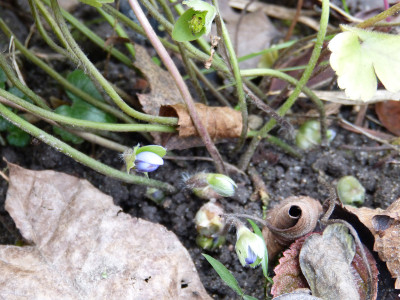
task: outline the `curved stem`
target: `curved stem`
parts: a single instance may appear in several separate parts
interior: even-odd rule
[[[233,76],[236,82],[236,90],[238,99],[238,103],[240,107],[242,118],[242,128],[241,135],[238,142],[237,146],[235,150],[237,151],[241,149],[244,143],[246,136],[248,128],[248,114],[245,91],[244,93],[242,80],[236,54],[224,22],[221,17],[219,11],[218,2],[217,0],[213,0],[213,3],[216,8],[218,13],[216,17],[218,19],[216,24],[221,26],[220,28],[225,46],[227,50],[230,63],[233,72]]]
[[[97,122],[78,119],[58,114],[38,107],[0,88],[0,101],[5,102],[9,101],[16,104],[31,113],[39,116],[43,118],[58,122],[76,127],[89,128],[100,130],[123,132],[176,132],[175,128],[167,125],[153,124],[116,124]]]
[[[225,173],[225,168],[223,164],[222,158],[201,121],[195,107],[194,102],[186,85],[176,66],[158,38],[145,15],[137,0],[129,0],[130,5],[139,21],[145,31],[147,36],[174,80],[186,105],[191,118],[195,127],[203,141],[208,151],[213,158],[216,168],[219,173]]]
[[[0,104],[0,113],[4,118],[31,135],[49,145],[53,147],[57,150],[69,156],[75,160],[87,166],[104,175],[116,178],[125,182],[130,183],[155,187],[171,193],[176,193],[176,188],[169,184],[148,178],[125,173],[103,164],[92,158],[80,152],[72,147],[49,134],[26,121],[8,109],[2,104]]]
[[[99,100],[84,92],[80,89],[73,85],[53,69],[43,61],[34,55],[32,52],[22,45],[23,44],[14,37],[14,42],[17,49],[26,57],[36,65],[42,69],[48,74],[62,85],[65,89],[70,91],[77,96],[81,98],[85,101],[99,108],[104,111],[109,113],[122,120],[128,123],[134,123],[135,121],[130,117],[123,113],[119,110]],[[0,27],[3,32],[10,38],[13,34],[2,19],[0,17]]]
[[[154,116],[139,112],[127,105],[118,94],[112,87],[110,83],[106,80],[97,68],[93,65],[80,48],[72,36],[69,30],[65,21],[62,16],[57,0],[50,0],[52,9],[56,20],[62,32],[64,37],[71,48],[73,52],[79,59],[83,65],[84,69],[94,77],[99,83],[105,91],[111,98],[118,107],[127,114],[139,120],[159,123],[167,125],[176,125],[178,121],[177,118],[163,117]]]
[[[356,27],[361,28],[371,27],[372,26],[378,22],[383,20],[393,15],[399,11],[400,11],[400,3],[397,3],[397,4],[379,14],[362,22],[363,23],[359,23]]]
[[[278,113],[282,116],[289,110],[294,103],[310,77],[320,55],[327,28],[329,17],[329,0],[322,0],[322,10],[320,24],[320,29],[317,35],[317,39],[314,46],[309,62],[293,92],[281,107],[279,108]],[[275,126],[276,122],[274,119],[272,119],[264,125],[259,131],[259,135],[253,138],[249,147],[248,150],[255,149],[258,145],[260,141],[262,136],[267,133]],[[247,168],[253,153],[246,151],[242,156],[239,163],[239,168],[243,170]],[[323,140],[326,133],[326,124],[321,122],[321,136]]]

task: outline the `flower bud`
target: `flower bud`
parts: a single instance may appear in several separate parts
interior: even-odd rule
[[[265,242],[261,237],[256,234],[252,232],[246,227],[244,225],[240,225],[237,229],[237,241],[235,247],[238,257],[243,267],[248,265],[254,268],[258,266],[263,260],[265,256],[266,250]]]
[[[145,197],[153,201],[158,204],[161,204],[163,201],[165,197],[165,195],[163,191],[156,188],[151,187],[147,187],[145,195]]]
[[[229,197],[233,196],[237,187],[236,183],[229,177],[225,175],[221,174],[213,173],[198,173],[186,180],[187,186],[193,191],[196,196],[203,199],[217,199],[223,197]]]
[[[135,169],[139,172],[151,172],[156,170],[159,166],[164,164],[164,162],[162,158],[158,155],[152,152],[144,151],[146,152],[140,152],[140,153],[136,155],[135,164]]]
[[[221,206],[212,201],[210,201],[202,206],[196,214],[194,221],[195,221],[196,229],[200,235],[208,237],[212,237],[216,235],[221,232],[225,224],[222,216],[224,212]]]
[[[315,120],[311,120],[304,123],[299,129],[296,135],[296,145],[300,148],[304,150],[310,149],[321,143],[320,122]],[[332,141],[337,133],[330,129],[327,132],[327,137],[328,141]]]
[[[353,176],[343,176],[339,181],[337,185],[337,191],[339,198],[343,204],[354,205],[361,205],[364,203],[365,195],[365,189],[357,179]]]
[[[208,250],[214,250],[220,247],[224,244],[225,244],[226,240],[225,236],[209,237],[208,237],[200,235],[196,237],[196,244],[203,249]]]

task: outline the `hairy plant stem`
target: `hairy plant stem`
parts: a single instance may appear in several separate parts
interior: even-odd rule
[[[110,97],[119,108],[128,115],[133,117],[139,120],[158,123],[168,125],[177,125],[177,118],[163,117],[154,116],[139,112],[134,109],[125,103],[121,97],[118,94],[112,87],[110,83],[106,80],[97,68],[93,65],[80,48],[72,36],[69,30],[65,21],[62,16],[57,0],[50,0],[52,9],[56,20],[66,41],[70,46],[72,51],[79,59],[82,64],[85,71],[95,78]]]
[[[198,80],[195,72],[190,62],[190,60],[187,54],[187,50],[178,42],[176,42],[178,46],[186,72],[189,76],[190,81],[195,89],[198,96],[199,96],[200,100],[203,104],[207,104],[208,102],[203,89],[202,88],[199,81]],[[165,0],[158,0],[158,2],[162,8],[169,21],[169,22],[173,23],[175,21],[172,12],[170,8]]]
[[[223,164],[222,158],[210,137],[206,129],[203,125],[197,113],[193,100],[185,83],[177,68],[170,57],[155,33],[139,4],[136,0],[129,0],[130,5],[139,21],[146,33],[150,41],[173,78],[180,92],[182,97],[186,104],[189,113],[195,126],[207,149],[214,161],[216,168],[219,173],[225,173],[225,168]]]
[[[116,19],[110,15],[100,8],[96,8],[100,15],[101,14],[103,16],[113,29],[114,29],[118,36],[124,38],[129,39],[129,37],[126,33],[124,29],[118,24]],[[132,58],[135,58],[135,50],[134,46],[130,43],[125,43],[125,46],[130,54],[131,54]]]
[[[104,175],[115,178],[128,183],[144,185],[164,190],[171,193],[176,193],[176,188],[166,183],[144,177],[129,174],[119,171],[100,162],[80,152],[72,147],[49,134],[26,121],[1,104],[0,105],[0,113],[4,118],[31,135],[70,157]]]
[[[40,34],[43,39],[47,44],[51,48],[56,52],[70,59],[75,63],[77,62],[77,58],[61,47],[54,42],[47,33],[43,26],[42,22],[37,10],[36,3],[37,1],[39,5],[43,6],[41,2],[40,1],[28,0],[31,9],[32,15],[35,21],[36,26]],[[49,14],[44,14],[44,16],[47,22],[51,27],[58,37],[56,29],[60,30],[56,24]],[[66,47],[65,43],[63,46]]]
[[[16,104],[32,114],[37,115],[43,118],[51,120],[65,124],[75,127],[90,128],[98,130],[102,130],[120,132],[172,132],[176,132],[175,128],[171,126],[166,125],[154,124],[117,124],[105,123],[83,120],[70,117],[51,112],[51,111],[40,108],[0,88],[0,101],[6,99],[11,102]]]
[[[95,44],[105,51],[110,51],[111,55],[126,65],[132,68],[132,63],[131,59],[117,49],[113,47],[107,47],[103,39],[96,34],[81,22],[70,14],[64,10],[61,10],[62,14],[69,23],[83,34]],[[42,1],[48,5],[50,5],[50,0],[35,0],[38,5],[39,11],[40,9],[42,13],[45,17],[51,15],[50,13],[44,6],[40,1]],[[58,37],[64,46],[65,41],[61,32],[57,24],[55,22],[56,26],[54,27],[50,25],[55,32]],[[66,44],[65,48],[68,48],[70,45]],[[41,5],[40,7],[39,2]]]
[[[42,108],[48,110],[50,109],[46,102],[40,97],[36,94],[20,81],[9,64],[8,64],[6,59],[4,55],[0,51],[0,66],[1,68],[5,73],[7,77],[12,83],[15,87],[16,87],[35,103]]]
[[[236,90],[238,99],[238,103],[240,107],[242,118],[242,128],[241,135],[235,150],[237,151],[241,149],[245,141],[246,136],[248,128],[248,112],[247,108],[246,97],[243,87],[242,78],[241,78],[239,66],[235,52],[232,42],[230,38],[224,22],[221,17],[217,0],[213,0],[213,3],[216,8],[217,12],[216,18],[218,18],[217,27],[220,25],[220,29],[225,46],[227,51],[228,57],[233,74],[236,84]]]
[[[26,57],[36,65],[45,71],[49,75],[57,81],[67,90],[71,92],[85,101],[97,107],[102,110],[111,114],[127,123],[135,123],[135,121],[130,117],[123,113],[119,110],[103,102],[102,102],[83,91],[72,84],[39,58],[35,56],[32,52],[25,47],[14,36],[14,42],[17,49]],[[10,39],[13,34],[2,19],[0,17],[0,28]]]
[[[361,28],[365,28],[373,26],[380,21],[381,21],[393,15],[399,11],[400,11],[400,3],[397,3],[397,4],[375,16],[364,21],[358,24],[356,27]]]
[[[317,35],[317,39],[314,46],[309,62],[300,79],[293,92],[285,102],[278,110],[278,114],[282,116],[289,110],[296,100],[310,77],[320,55],[327,28],[329,17],[329,0],[322,0],[322,8],[320,24],[320,29]],[[272,119],[264,125],[259,131],[259,135],[253,138],[247,150],[240,159],[239,166],[240,169],[244,170],[246,169],[255,150],[259,144],[263,135],[267,133],[276,125],[276,120]],[[321,121],[321,138],[324,142],[326,139],[326,124]]]
[[[167,31],[171,36],[173,26],[163,15],[159,13],[155,7],[147,0],[141,0],[141,2],[146,8],[149,12]],[[180,43],[188,50],[188,55],[192,58],[202,62],[206,62],[209,58],[209,54],[203,52],[195,47],[189,42],[184,42]],[[214,57],[211,67],[224,73],[230,74],[229,70],[225,63],[218,57]]]

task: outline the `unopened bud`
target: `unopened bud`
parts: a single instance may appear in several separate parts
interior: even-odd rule
[[[364,203],[365,195],[365,189],[359,181],[353,176],[343,176],[339,181],[337,185],[337,191],[339,198],[343,204],[354,205],[361,205]]]
[[[215,201],[210,201],[202,206],[196,214],[194,221],[195,221],[196,229],[199,234],[207,237],[211,237],[216,235],[221,232],[225,224],[223,217],[224,212],[221,206],[214,202]]]
[[[229,177],[225,175],[221,174],[213,173],[198,173],[186,180],[187,187],[193,190],[194,194],[200,198],[207,199],[218,199],[222,197],[229,197],[233,196],[237,187],[236,183]]]

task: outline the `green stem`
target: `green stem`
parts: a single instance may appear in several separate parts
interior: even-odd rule
[[[45,109],[49,110],[50,109],[46,102],[36,94],[20,81],[9,64],[8,64],[6,59],[4,55],[0,52],[0,66],[1,68],[5,73],[7,77],[13,84],[15,86],[29,98],[35,103],[42,108]]]
[[[322,10],[320,24],[320,29],[317,35],[317,38],[309,62],[293,92],[281,107],[279,108],[278,113],[282,116],[289,110],[296,100],[299,95],[301,91],[305,86],[307,82],[311,75],[320,55],[327,28],[329,17],[329,0],[322,0]],[[262,137],[266,134],[275,126],[276,122],[274,119],[272,119],[264,125],[260,130],[259,135],[253,138],[250,145],[248,149],[242,156],[239,163],[239,168],[243,170],[246,169],[249,163],[254,151],[260,142]],[[324,137],[326,134],[326,124],[321,123],[321,133]]]
[[[17,40],[14,35],[14,42],[17,49],[26,57],[36,65],[42,69],[53,78],[57,81],[67,90],[68,90],[85,101],[95,106],[104,111],[109,113],[122,120],[128,123],[136,123],[133,119],[123,113],[119,110],[91,96],[80,89],[73,85],[43,61],[37,57],[29,50],[23,46],[21,42]],[[2,19],[0,17],[0,29],[10,38],[13,34]]]
[[[103,39],[96,34],[81,22],[66,11],[61,9],[62,14],[69,23],[83,34],[90,40],[95,44],[105,51],[107,51],[110,49],[106,45]],[[111,46],[111,55],[129,67],[132,67],[132,63],[131,59],[121,52],[115,48]],[[58,29],[55,32],[59,38],[64,44],[65,41],[61,32],[58,25],[52,30]],[[51,15],[44,7],[42,3],[44,11],[42,13],[44,16]],[[50,5],[50,0],[34,0],[38,3],[41,1],[45,2],[48,5]],[[69,48],[69,44],[66,44],[65,48]],[[40,6],[39,7],[40,10]]]
[[[187,50],[178,42],[177,41],[178,46],[186,72],[189,76],[189,78],[192,84],[195,89],[198,96],[199,96],[200,100],[203,104],[207,104],[207,99],[203,90],[201,87],[200,83],[197,78],[195,71],[194,71],[189,58],[187,54]],[[174,21],[174,17],[170,8],[165,0],[158,0],[158,2],[164,11],[165,14],[170,22],[173,23]]]
[[[58,114],[38,107],[0,88],[0,101],[3,100],[4,101],[1,97],[5,98],[7,100],[20,106],[29,112],[40,117],[73,126],[74,127],[90,128],[98,130],[114,131],[119,132],[172,132],[172,133],[176,132],[175,128],[167,125],[153,124],[116,124],[97,122],[78,119]]]
[[[216,18],[218,18],[217,25],[217,29],[219,24],[222,35],[223,40],[228,53],[228,57],[232,68],[234,78],[236,82],[236,87],[237,95],[242,117],[242,129],[241,133],[236,150],[239,150],[244,144],[248,128],[248,112],[247,108],[246,97],[243,87],[242,78],[241,78],[239,66],[232,42],[230,38],[224,22],[221,17],[220,14],[217,0],[213,0],[213,3],[217,10],[217,14]]]
[[[57,0],[50,0],[52,9],[56,20],[67,42],[70,46],[75,55],[78,57],[86,71],[94,77],[119,108],[127,114],[139,120],[151,122],[159,123],[167,125],[177,125],[178,121],[177,118],[164,117],[154,116],[139,112],[127,105],[114,89],[113,89],[111,85],[103,76],[100,72],[90,61],[80,48],[72,36],[69,30],[65,21],[62,16]]]
[[[0,105],[0,115],[21,129],[47,144],[77,161],[85,165],[106,176],[108,176],[130,183],[155,187],[171,193],[176,193],[176,188],[166,183],[155,180],[122,172],[103,164],[92,158],[80,152],[72,147],[49,134],[26,121],[1,104]]]
[[[28,0],[31,9],[32,15],[35,21],[36,26],[40,34],[43,39],[55,52],[59,53],[64,56],[69,58],[75,62],[77,62],[77,57],[70,55],[70,53],[63,48],[56,44],[48,34],[44,28],[37,10],[36,3],[32,0]],[[44,8],[42,3],[36,0],[37,4],[41,7],[41,11],[47,22],[53,30],[58,37],[59,37],[58,33],[59,29],[57,25],[51,17],[50,14],[43,13]],[[63,47],[66,47],[65,43]]]
[[[361,28],[365,28],[370,27],[379,22],[395,14],[399,11],[400,11],[400,3],[397,3],[397,4],[379,14],[362,22],[363,23],[359,23],[356,27]]]
[[[117,20],[100,8],[97,8],[97,10],[106,20],[110,25],[112,27],[113,27],[118,36],[124,38],[129,39],[129,37],[126,33],[124,29],[117,23]],[[132,58],[135,58],[135,50],[134,46],[130,43],[125,43],[125,45],[130,54],[131,54]]]
[[[175,82],[185,103],[190,116],[197,131],[211,156],[214,160],[215,166],[219,173],[225,173],[225,170],[222,158],[210,137],[208,132],[201,121],[190,93],[182,77],[172,59],[158,38],[145,15],[137,0],[129,0],[130,5],[135,14],[146,33],[148,38],[157,52],[165,66],[171,75]]]

